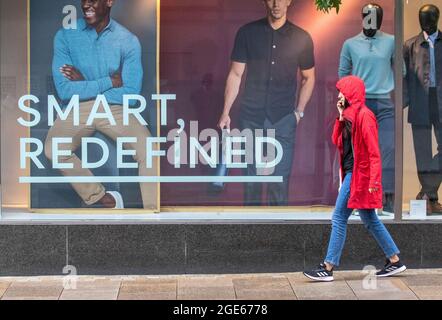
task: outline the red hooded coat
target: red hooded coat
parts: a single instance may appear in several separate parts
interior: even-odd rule
[[[344,110],[343,115],[344,119],[352,123],[352,129],[351,138],[353,147],[354,159],[354,163],[351,184],[351,190],[348,208],[357,209],[371,209],[382,208],[382,191],[381,176],[382,168],[380,152],[378,141],[378,125],[374,114],[365,106],[365,86],[363,80],[354,76],[343,77],[338,83],[336,87],[345,97],[350,104],[350,106]],[[342,135],[344,126],[344,122],[337,119],[334,128],[332,136],[333,143],[338,147],[340,153],[341,165],[341,172],[342,174],[343,144]],[[376,188],[379,190],[372,193],[369,192],[369,188]]]

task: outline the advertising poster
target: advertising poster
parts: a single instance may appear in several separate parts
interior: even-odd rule
[[[27,114],[18,120],[21,125],[29,128],[29,137],[20,139],[22,167],[30,168],[30,176],[20,178],[20,183],[30,183],[30,208],[35,209],[68,209],[73,208],[96,209],[101,208],[159,210],[159,183],[154,179],[144,183],[139,177],[154,177],[159,175],[158,163],[155,159],[148,164],[146,148],[155,148],[153,140],[157,135],[157,101],[151,99],[158,91],[158,2],[153,0],[110,1],[71,0],[28,0],[28,33],[29,95],[20,98],[19,108]]]

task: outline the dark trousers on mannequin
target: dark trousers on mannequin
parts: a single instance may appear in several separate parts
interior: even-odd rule
[[[391,99],[366,99],[366,104],[375,115],[379,126],[379,143],[382,160],[382,184],[384,193],[388,193],[393,194],[395,190],[394,182],[395,149],[395,140],[394,129],[395,125],[394,112],[394,105]]]
[[[281,145],[284,153],[281,162],[276,166],[272,176],[283,176],[283,183],[267,183],[267,198],[266,205],[273,206],[288,206],[289,184],[289,180],[293,161],[296,127],[296,115],[292,112],[273,124],[268,118],[264,122],[240,116],[240,126],[241,130],[248,129],[252,130],[255,138],[255,130],[260,129],[264,129],[264,135],[266,135],[266,130],[271,129],[275,129],[275,138]],[[263,183],[244,183],[244,206],[263,206],[262,197]],[[255,163],[248,165],[245,171],[245,175],[250,176],[257,176],[257,171]]]
[[[430,88],[429,95],[430,121],[430,125],[412,125],[413,138],[417,167],[419,180],[422,186],[421,193],[426,194],[431,201],[438,201],[438,192],[442,179],[441,171],[442,167],[442,158],[441,154],[442,150],[442,125],[439,119],[439,112],[436,88]],[[437,143],[437,154],[433,156],[432,140],[432,128],[434,131]]]

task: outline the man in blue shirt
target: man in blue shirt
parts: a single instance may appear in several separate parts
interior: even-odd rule
[[[379,139],[382,158],[383,169],[382,174],[382,181],[384,193],[384,211],[393,212],[394,202],[394,107],[390,94],[394,88],[393,64],[394,60],[395,44],[394,36],[380,31],[383,17],[383,8],[376,4],[366,4],[362,10],[362,16],[365,23],[371,22],[371,26],[365,25],[362,32],[356,36],[345,41],[341,52],[339,70],[339,77],[342,78],[349,75],[355,75],[363,79],[366,86],[366,91],[367,97],[366,104],[373,112],[376,116],[379,126]],[[375,17],[377,21],[368,21]],[[371,14],[371,18],[367,16]]]
[[[155,174],[152,169],[146,169],[146,138],[150,136],[149,130],[134,118],[129,118],[129,125],[123,125],[123,95],[140,94],[143,80],[143,69],[141,59],[141,46],[137,37],[109,16],[114,0],[81,0],[81,7],[84,15],[84,19],[78,19],[77,29],[62,29],[57,32],[54,41],[54,52],[52,70],[55,86],[59,97],[64,104],[70,101],[73,95],[78,95],[80,100],[80,125],[74,125],[72,111],[67,120],[57,119],[48,134],[45,144],[45,154],[52,161],[52,137],[65,137],[72,138],[72,143],[63,145],[63,149],[72,150],[71,155],[58,157],[58,163],[73,164],[73,168],[67,169],[61,169],[62,174],[68,176],[92,176],[90,170],[82,167],[81,160],[73,153],[81,144],[81,137],[92,136],[96,130],[115,140],[119,137],[137,137],[137,142],[124,144],[129,148],[136,151],[134,158],[138,163],[139,172],[140,176],[150,176]],[[123,208],[124,204],[120,193],[113,191],[106,191],[103,185],[98,183],[84,184],[75,183],[71,185],[87,205],[99,204],[108,208]],[[86,123],[98,95],[104,95],[111,108],[116,123],[112,125],[108,119],[95,119],[92,125]],[[152,209],[156,208],[157,189],[155,184],[140,183],[144,209]]]

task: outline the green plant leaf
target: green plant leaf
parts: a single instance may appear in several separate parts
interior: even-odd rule
[[[315,0],[315,3],[318,10],[329,14],[330,10],[335,9],[337,14],[338,12],[339,14],[340,5],[341,7],[342,1],[340,0]]]

